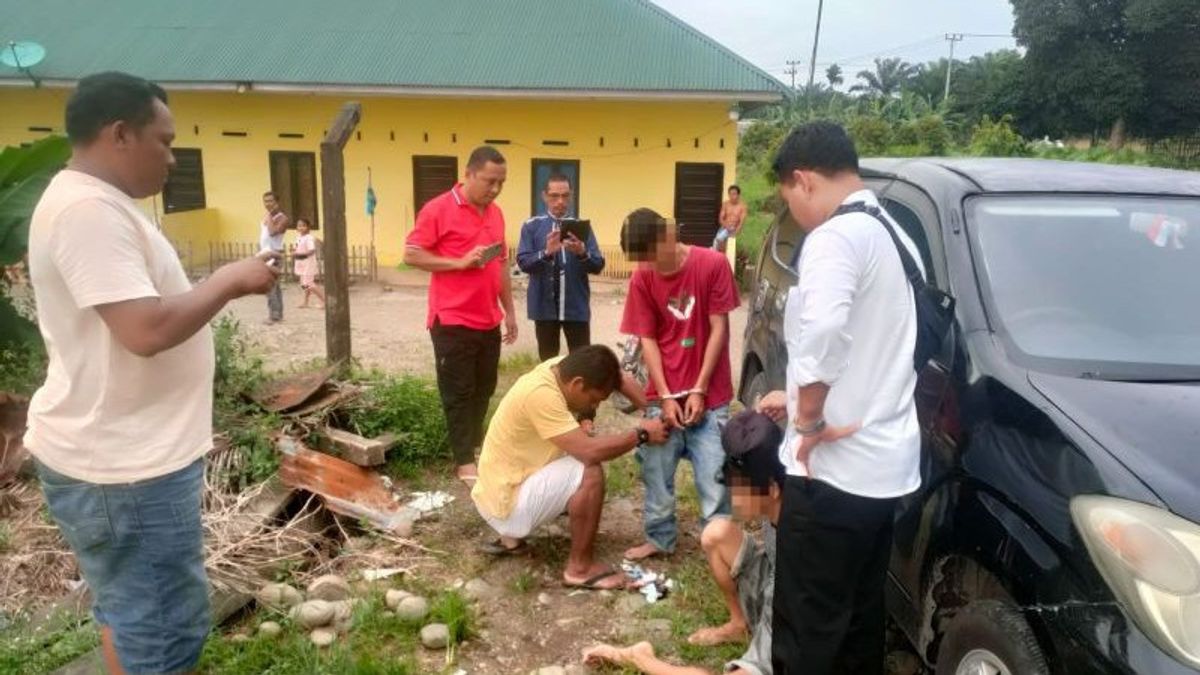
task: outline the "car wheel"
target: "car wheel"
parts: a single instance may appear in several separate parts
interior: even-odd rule
[[[1042,653],[1032,630],[1016,608],[1003,602],[988,600],[970,603],[953,617],[942,639],[938,654],[936,675],[1048,675],[1049,671]]]
[[[751,380],[747,388],[743,402],[748,410],[754,410],[758,403],[768,392],[768,382],[765,372],[757,372]]]

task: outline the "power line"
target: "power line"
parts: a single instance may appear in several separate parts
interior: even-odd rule
[[[809,71],[808,86],[808,91],[811,92],[814,84],[816,62],[820,37],[823,8],[823,0],[819,0],[815,33]]]
[[[947,69],[945,87],[943,101],[947,101],[949,97],[954,58],[954,52],[955,44],[964,40],[964,34],[958,33],[946,33],[945,38],[950,43],[949,60],[947,64]]]
[[[786,62],[789,67],[782,72],[787,75],[791,75],[791,87],[793,91],[796,89],[796,76],[798,72],[799,60],[790,60]]]

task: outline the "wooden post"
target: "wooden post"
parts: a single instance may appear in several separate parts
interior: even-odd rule
[[[321,144],[323,210],[325,230],[325,272],[326,300],[325,306],[326,328],[327,362],[343,373],[350,368],[351,352],[348,258],[348,247],[345,208],[345,186],[343,149],[361,119],[361,104],[350,102],[343,105]]]

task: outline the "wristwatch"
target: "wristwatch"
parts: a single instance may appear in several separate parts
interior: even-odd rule
[[[649,442],[650,438],[650,434],[646,429],[642,428],[637,428],[637,445],[640,446],[644,445]]]

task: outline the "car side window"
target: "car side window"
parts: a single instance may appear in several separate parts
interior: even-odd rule
[[[785,208],[775,219],[774,228],[774,235],[770,244],[772,248],[772,255],[777,263],[795,273],[797,259],[801,243],[804,237],[803,233]]]
[[[919,216],[910,208],[892,199],[885,199],[880,202],[889,214],[901,227],[917,247],[920,253],[925,270],[927,280],[935,286],[939,286],[926,231]]]

